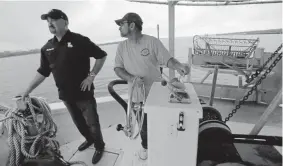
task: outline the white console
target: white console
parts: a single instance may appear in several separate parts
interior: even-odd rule
[[[166,86],[162,86],[160,82],[157,82],[153,84],[146,102],[144,109],[147,114],[148,122],[148,159],[147,166],[195,166],[196,162],[198,142],[198,133],[199,119],[202,118],[202,108],[199,102],[199,100],[192,84],[188,83],[185,84],[187,93],[188,93],[191,101],[191,103],[169,103],[169,90]],[[179,125],[183,120],[183,124]]]

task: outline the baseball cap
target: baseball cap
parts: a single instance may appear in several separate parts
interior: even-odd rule
[[[54,9],[50,10],[47,14],[42,14],[41,17],[42,20],[47,20],[48,16],[49,17],[53,19],[60,19],[60,18],[68,21],[68,18],[66,14],[60,10],[58,9]]]
[[[138,14],[134,13],[128,13],[121,19],[115,20],[116,24],[120,26],[121,23],[125,21],[132,22],[133,22],[138,26],[142,27],[143,23],[142,19],[141,18]]]

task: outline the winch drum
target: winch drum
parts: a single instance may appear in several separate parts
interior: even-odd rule
[[[232,161],[237,162],[241,161],[240,155],[238,153],[233,143],[233,136],[231,131],[229,127],[222,121],[218,119],[214,119],[210,120],[206,120],[202,121],[199,125],[198,149],[198,153],[197,162],[200,163],[200,162],[208,160],[213,161],[217,163],[221,163],[229,161],[230,162]],[[216,111],[219,113],[217,110]],[[213,116],[216,117],[218,116]]]
[[[222,117],[219,111],[216,109],[212,107],[208,106],[204,106],[202,107],[203,111],[203,117],[204,118],[200,119],[200,124],[202,121],[209,120],[213,120],[213,119],[222,121]]]

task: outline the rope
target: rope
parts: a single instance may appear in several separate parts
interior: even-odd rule
[[[87,164],[81,161],[73,161],[71,162],[67,162],[71,165],[78,165],[89,166]]]
[[[133,82],[128,103],[128,105],[127,118],[126,118],[130,133],[130,139],[132,140],[137,138],[141,131],[144,119],[144,104],[146,99],[145,98],[145,90],[144,83],[141,88],[140,88],[143,94],[142,95],[142,99],[140,100],[138,91],[136,91],[137,101],[139,101],[139,103],[133,103],[132,99],[133,95],[134,89],[136,86],[138,77],[135,77],[133,81]],[[138,131],[135,135],[135,129],[136,121],[138,124]],[[133,117],[134,115],[134,119]]]
[[[60,155],[59,146],[60,148],[59,142],[55,138],[57,131],[57,126],[54,122],[51,115],[51,110],[48,104],[41,98],[32,97],[28,97],[26,102],[28,106],[30,113],[27,114],[27,108],[23,114],[18,108],[14,109],[9,109],[5,114],[5,119],[0,120],[7,129],[8,133],[8,142],[10,149],[9,159],[7,165],[8,166],[20,166],[24,158],[33,159],[37,157],[40,153],[40,152],[46,148],[50,148]],[[83,162],[73,162],[69,165],[80,164],[85,165]],[[32,130],[36,130],[36,133],[30,133],[31,129]],[[32,100],[35,104],[39,106],[39,108],[32,104]],[[39,115],[42,115],[42,119],[43,120],[39,119]],[[29,126],[31,128],[30,132],[28,129]]]

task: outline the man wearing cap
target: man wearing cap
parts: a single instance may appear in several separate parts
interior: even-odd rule
[[[34,79],[26,90],[22,95],[23,100],[27,96],[40,84],[52,73],[59,93],[59,99],[63,100],[72,118],[80,133],[85,137],[86,141],[77,148],[80,151],[84,150],[94,143],[94,146],[96,150],[93,156],[92,161],[93,165],[101,159],[105,144],[103,140],[99,119],[97,112],[97,105],[94,96],[94,87],[93,82],[96,76],[99,72],[104,64],[107,54],[96,45],[88,38],[79,34],[69,31],[68,26],[69,22],[66,14],[60,10],[56,9],[53,9],[47,13],[41,16],[41,20],[47,20],[49,31],[55,36],[49,40],[41,49],[41,59],[40,66]],[[92,57],[96,59],[95,64],[90,71],[90,58]]]
[[[132,84],[135,77],[138,77],[137,81],[138,85],[144,84],[146,93],[145,92],[145,97],[147,97],[153,82],[160,80],[161,76],[159,69],[159,65],[164,65],[172,69],[176,70],[182,75],[187,75],[189,72],[189,67],[183,65],[169,54],[168,50],[164,46],[157,38],[142,33],[142,28],[143,22],[141,18],[138,14],[134,13],[127,13],[122,19],[114,20],[119,27],[120,32],[121,36],[128,39],[119,43],[116,54],[114,70],[117,75],[128,82],[128,89],[131,89]],[[141,132],[142,146],[143,147],[138,154],[140,158],[144,160],[147,159],[147,115],[145,114],[142,128]],[[139,99],[141,99],[142,95],[139,91],[134,91],[133,102],[140,102]]]

